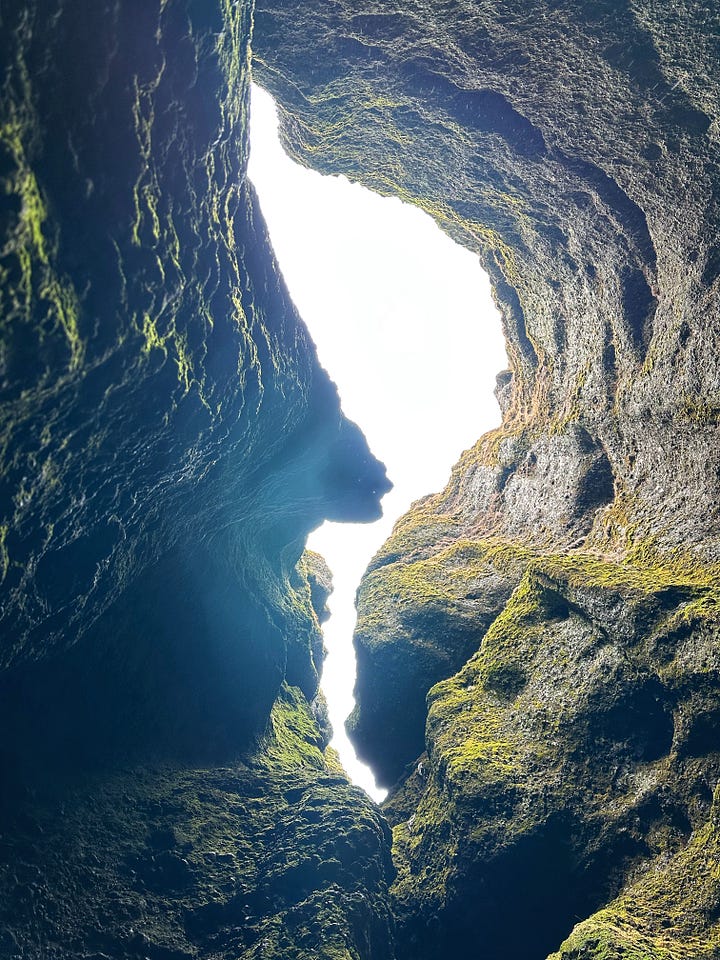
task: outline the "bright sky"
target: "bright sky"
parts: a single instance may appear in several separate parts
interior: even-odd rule
[[[333,573],[332,617],[323,627],[328,651],[322,682],[335,732],[334,745],[350,777],[376,799],[382,798],[370,771],[358,761],[344,731],[344,720],[352,709],[355,668],[352,637],[355,622],[354,595],[367,564],[414,499],[443,488],[460,453],[500,422],[499,411],[492,393],[496,373],[507,366],[499,318],[491,299],[488,280],[476,257],[450,240],[425,213],[394,198],[381,197],[342,177],[326,177],[291,162],[279,144],[275,104],[266,92],[255,86],[252,92],[250,177],[258,192],[277,258],[292,296],[316,343],[320,360],[338,386],[344,412],[361,426],[375,455],[385,463],[394,488],[383,500],[384,518],[372,525],[325,524],[310,536],[309,547],[324,555]]]

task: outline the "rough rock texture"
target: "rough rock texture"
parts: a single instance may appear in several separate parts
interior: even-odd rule
[[[392,878],[389,829],[373,803],[350,783],[332,758],[322,756],[323,741],[298,689],[285,687],[273,710],[270,730],[259,754],[226,768],[153,768],[77,782],[51,795],[32,798],[3,818],[4,828],[0,848],[0,884],[0,956],[61,960],[70,958],[180,960],[203,957],[257,960],[264,958],[355,960],[368,957],[392,960],[387,884]]]
[[[485,262],[503,313],[512,369],[497,380],[504,425],[461,458],[445,491],[416,504],[375,559],[360,591],[358,707],[351,724],[361,751],[395,789],[385,808],[394,825],[395,881],[383,817],[343,776],[329,750],[326,711],[317,690],[327,570],[303,549],[306,533],[324,519],[372,519],[388,483],[357,428],[346,419],[280,278],[245,171],[251,4],[226,0],[0,0],[0,723],[0,957],[4,960],[186,960],[190,957],[393,960],[395,913],[399,957],[538,960],[709,960],[720,956],[718,853],[720,526],[720,408],[718,176],[720,12],[713,0],[455,0],[388,5],[375,0],[261,0],[253,43],[258,77],[283,101],[285,138],[300,159],[418,203]]]
[[[223,696],[219,665],[244,704],[243,727],[262,726],[283,676],[286,637],[310,628],[289,587],[306,532],[326,517],[373,517],[386,482],[357,429],[340,415],[334,388],[321,368],[277,271],[253,192],[245,181],[249,6],[175,3],[69,5],[3,3],[3,76],[2,445],[2,665],[13,672],[13,688],[38,664],[78,643],[114,673],[133,668],[135,642],[146,648],[150,635],[159,660],[173,655],[175,685],[164,671],[161,696],[187,699],[187,675],[203,712],[213,708],[199,690],[202,679],[213,702]],[[290,678],[312,696],[317,678]],[[123,661],[110,665],[107,640]],[[112,606],[127,591],[133,600]]]
[[[15,960],[269,956],[390,959],[392,938],[385,894],[390,870],[385,826],[377,811],[323,754],[329,736],[324,700],[316,695],[323,653],[319,622],[329,582],[316,558],[301,558],[307,533],[325,519],[374,519],[388,481],[356,426],[343,418],[336,393],[280,278],[253,190],[245,180],[251,3],[223,0],[0,0],[0,726],[0,957]]]
[[[399,956],[418,958],[446,956],[540,960],[557,948],[564,959],[720,957],[720,895],[715,858],[716,812],[710,807],[718,777],[719,581],[720,239],[718,235],[720,10],[715,2],[482,0],[390,5],[380,2],[260,0],[256,11],[255,73],[282,102],[285,140],[299,160],[415,202],[484,261],[503,315],[511,368],[497,379],[503,426],[462,456],[445,491],[415,504],[372,563],[359,592],[357,708],[349,726],[358,748],[389,785],[401,778],[386,808],[395,826]]]

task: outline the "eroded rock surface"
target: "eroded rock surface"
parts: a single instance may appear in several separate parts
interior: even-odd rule
[[[154,960],[190,960],[197,957],[230,957],[239,960],[280,957],[298,960],[369,957],[392,960],[392,939],[387,887],[393,876],[388,827],[376,807],[358,788],[351,786],[335,759],[322,753],[325,743],[299,690],[284,688],[273,709],[270,728],[257,753],[231,766],[150,768],[73,782],[64,790],[30,798],[3,817],[2,861],[12,866],[0,870],[0,956],[66,960],[70,958],[150,958]]]
[[[376,518],[388,481],[357,427],[348,421],[280,276],[246,171],[250,2],[3,0],[0,4],[0,603],[0,957],[4,960],[264,957],[391,958],[392,933],[386,893],[391,874],[387,828],[375,806],[349,783],[326,747],[330,732],[318,681],[323,655],[319,623],[330,581],[318,558],[302,557],[306,535],[325,518],[361,520]]]
[[[487,266],[502,313],[512,369],[497,379],[503,426],[461,457],[446,490],[415,505],[371,564],[359,592],[357,707],[349,727],[360,752],[395,789],[385,808],[394,823],[400,956],[541,959],[560,947],[560,958],[712,958],[720,955],[720,891],[713,865],[717,823],[712,800],[718,777],[718,520],[719,275],[718,188],[720,10],[715,3],[587,2],[412,2],[393,10],[385,3],[259,1],[256,16],[257,74],[281,102],[285,141],[299,160],[419,204]],[[579,918],[589,917],[561,947]]]

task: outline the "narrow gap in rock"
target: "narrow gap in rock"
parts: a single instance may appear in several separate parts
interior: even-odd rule
[[[326,524],[311,536],[308,546],[324,556],[333,573],[334,590],[329,603],[332,615],[324,628],[328,653],[322,682],[335,732],[333,744],[351,778],[376,798],[381,797],[369,770],[357,760],[344,731],[344,720],[352,709],[355,663],[351,640],[355,619],[354,596],[364,570],[400,515],[420,496],[442,489],[459,454],[501,419],[493,393],[496,374],[508,365],[499,318],[490,294],[489,281],[475,256],[449,239],[427,214],[394,198],[383,198],[342,177],[327,177],[293,163],[279,144],[275,106],[268,93],[254,86],[252,95],[250,177],[258,192],[275,251],[291,293],[317,345],[320,360],[337,384],[345,413],[361,426],[375,455],[384,461],[395,488],[383,499],[384,517],[373,525]]]

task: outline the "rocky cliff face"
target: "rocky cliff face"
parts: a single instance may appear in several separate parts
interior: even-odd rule
[[[2,892],[0,955],[4,958],[116,958],[390,956],[392,939],[385,894],[391,871],[385,825],[373,805],[349,784],[326,748],[329,732],[317,681],[323,650],[317,615],[328,578],[303,551],[305,536],[324,519],[370,519],[388,482],[357,427],[346,419],[278,272],[252,188],[245,180],[251,5],[187,0],[124,3],[2,0],[0,4],[0,438],[0,885]]]
[[[4,958],[183,960],[199,957],[244,958],[286,957],[301,960],[316,958],[392,957],[392,926],[386,889],[392,873],[388,827],[372,802],[348,781],[338,764],[322,753],[325,741],[300,691],[286,687],[273,707],[269,731],[254,754],[226,766],[154,766],[73,780],[72,784],[27,798],[3,816],[0,881],[0,955]]]
[[[255,72],[282,102],[286,142],[300,159],[420,204],[487,265],[502,309],[512,367],[497,380],[504,425],[463,456],[446,490],[416,504],[375,559],[360,589],[358,706],[350,725],[359,748],[393,789],[384,811],[394,827],[392,866],[387,822],[336,767],[317,684],[323,649],[318,625],[329,580],[317,557],[303,555],[304,536],[323,519],[370,519],[388,482],[356,427],[346,420],[282,283],[245,170],[252,8],[244,2],[0,0],[0,218],[0,558],[2,643],[0,647],[0,957],[183,960],[194,957],[383,960],[406,958],[709,960],[720,955],[717,783],[720,774],[718,422],[718,87],[720,13],[711,1],[660,5],[642,0],[365,4],[334,0],[262,0],[255,12]]]
[[[422,500],[401,520],[365,576],[359,595],[357,708],[349,726],[360,751],[394,790],[385,810],[395,825],[395,859],[400,874],[393,890],[401,957],[539,958],[554,957],[710,958],[720,955],[720,889],[713,864],[717,839],[713,794],[718,778],[718,484],[719,310],[718,170],[720,14],[715,3],[545,2],[368,4],[260,0],[256,15],[256,73],[283,104],[285,142],[300,160],[418,204],[481,258],[490,273],[505,324],[511,368],[497,380],[504,425],[462,456],[445,491]]]

